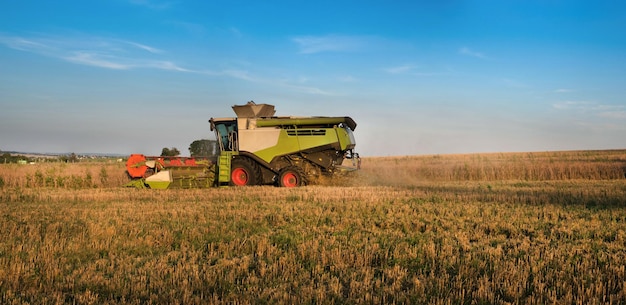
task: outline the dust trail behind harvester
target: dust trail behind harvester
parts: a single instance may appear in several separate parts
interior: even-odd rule
[[[343,186],[347,187],[354,186],[405,186],[414,185],[426,178],[416,173],[416,166],[410,162],[400,162],[402,157],[390,157],[388,158],[364,158],[360,170],[348,172],[341,174],[336,174],[332,176],[324,176],[313,181],[310,184],[328,186]]]

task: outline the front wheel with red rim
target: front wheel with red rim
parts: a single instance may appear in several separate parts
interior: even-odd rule
[[[254,162],[246,158],[236,158],[238,159],[233,159],[231,169],[231,185],[236,186],[245,186],[254,185],[258,184],[259,175],[257,168],[252,162]]]
[[[248,185],[249,179],[249,172],[242,168],[236,168],[232,171],[231,176],[231,180],[234,185],[239,186],[243,186]]]
[[[278,181],[279,186],[284,187],[296,187],[301,186],[306,184],[304,178],[303,172],[297,167],[290,167],[283,169],[280,173]]]

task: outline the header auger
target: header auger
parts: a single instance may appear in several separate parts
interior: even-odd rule
[[[356,143],[353,132],[358,124],[349,117],[276,117],[273,104],[256,104],[251,101],[244,105],[236,105],[232,107],[238,117],[232,118],[213,118],[209,120],[211,130],[215,132],[219,152],[219,156],[214,159],[204,159],[188,157],[153,157],[136,154],[131,155],[126,164],[127,172],[131,180],[127,186],[157,188],[182,188],[222,186],[275,185],[283,187],[295,187],[304,185],[323,175],[329,176],[339,172],[352,171],[360,168],[360,157],[354,150]],[[342,165],[344,159],[352,159],[352,167]]]

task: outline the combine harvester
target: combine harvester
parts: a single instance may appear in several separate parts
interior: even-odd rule
[[[232,106],[237,118],[213,118],[209,120],[211,129],[215,134],[219,148],[219,157],[213,160],[188,157],[150,157],[139,154],[131,155],[126,164],[127,173],[131,179],[127,186],[161,189],[227,186],[274,185],[285,187],[295,187],[305,185],[321,176],[331,176],[339,172],[353,171],[360,168],[360,159],[358,154],[354,152],[355,140],[353,133],[357,124],[349,117],[276,117],[273,105],[249,102],[245,105]],[[344,159],[352,159],[352,167],[342,166]]]

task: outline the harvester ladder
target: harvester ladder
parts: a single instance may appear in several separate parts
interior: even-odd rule
[[[219,186],[226,186],[230,183],[231,171],[231,161],[235,153],[231,151],[221,151],[218,162],[218,171],[219,175],[218,178],[218,182]]]

